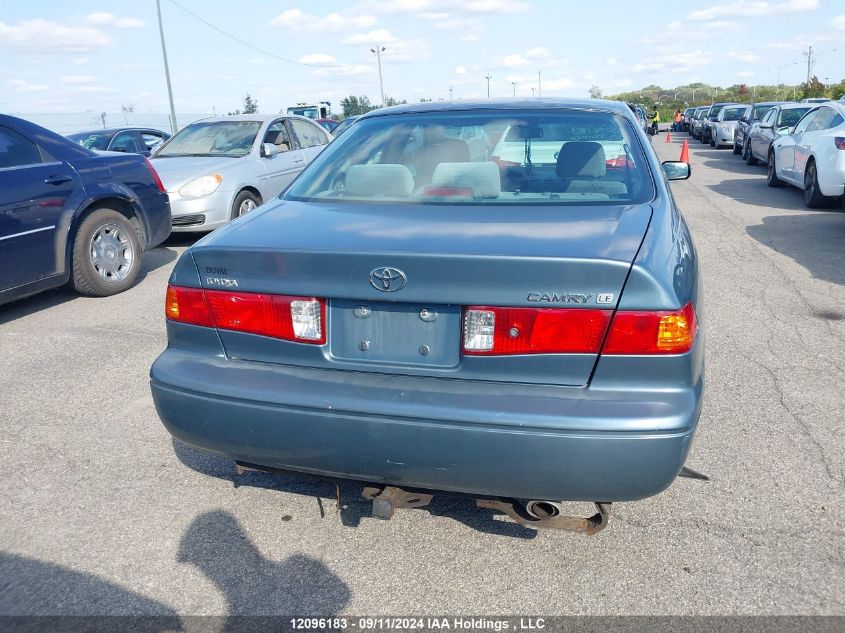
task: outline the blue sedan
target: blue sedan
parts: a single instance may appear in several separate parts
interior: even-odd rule
[[[704,383],[700,288],[696,253],[686,222],[674,204],[667,180],[689,178],[687,163],[660,163],[635,115],[621,102],[539,99],[528,101],[425,103],[382,109],[364,116],[328,147],[279,198],[189,247],[173,271],[165,300],[168,346],[151,368],[151,387],[157,410],[168,431],[184,443],[231,458],[239,469],[298,472],[363,482],[376,517],[389,518],[395,508],[424,506],[438,492],[466,495],[524,525],[594,533],[606,526],[611,502],[648,498],[669,487],[682,470],[698,423]],[[598,512],[591,517],[564,517],[561,501],[595,501]],[[481,137],[487,145],[472,149],[468,140]]]
[[[142,252],[158,245],[169,236],[171,222],[168,197],[157,175],[143,156],[130,154],[98,154],[37,125],[15,117],[0,115],[0,304],[71,282],[80,293],[95,296],[105,296],[125,290],[135,282],[140,271]]]

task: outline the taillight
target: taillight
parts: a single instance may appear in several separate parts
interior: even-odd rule
[[[312,297],[276,295],[270,294],[222,291],[168,286],[165,313],[169,320],[222,329],[249,333],[305,343],[322,344],[326,342],[325,325],[326,305],[324,299]]]
[[[834,140],[836,148],[840,150],[845,150],[845,137],[835,137]]]
[[[680,310],[672,312],[666,311],[651,312],[641,311],[616,311],[603,349],[602,354],[629,355],[678,354],[687,352],[693,347],[697,333],[696,315],[691,302]]]
[[[205,299],[205,295],[203,289],[172,286],[168,285],[166,296],[165,315],[168,320],[209,327],[215,327]]]
[[[464,309],[463,352],[470,355],[497,355],[563,353],[598,353],[611,316],[611,310],[556,308],[506,308],[482,306],[471,306]]]
[[[150,171],[154,181],[160,193],[166,193],[166,190],[157,172],[150,161],[144,156],[145,163]]]

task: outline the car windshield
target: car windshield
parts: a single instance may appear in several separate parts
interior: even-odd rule
[[[726,108],[723,117],[723,121],[738,121],[742,117],[745,112],[747,108],[745,105],[741,107],[730,107]]]
[[[759,106],[755,106],[753,116],[753,120],[757,121],[762,119],[774,106],[772,105],[761,105]]]
[[[630,123],[622,116],[607,112],[568,110],[544,111],[530,110],[462,111],[370,117],[357,122],[314,161],[284,194],[284,199],[342,202],[387,202],[394,204],[520,204],[624,204],[650,200],[654,192],[652,177]]]
[[[306,117],[313,119],[319,118],[319,109],[315,107],[296,107],[294,108],[288,108],[288,114],[293,114]]]
[[[169,142],[156,153],[156,157],[197,156],[214,156],[241,157],[246,155],[250,152],[261,125],[260,121],[201,121],[190,125],[184,128],[171,138]]]
[[[714,105],[709,108],[709,110],[707,116],[711,118],[717,116],[723,108],[725,106],[721,105]]]
[[[79,133],[69,135],[66,137],[88,149],[93,150],[106,150],[112,137],[111,133],[106,134],[102,133]]]
[[[778,118],[777,127],[791,127],[795,126],[802,116],[812,108],[810,106],[805,108],[793,108],[781,110],[780,114]]]

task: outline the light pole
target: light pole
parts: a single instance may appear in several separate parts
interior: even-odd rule
[[[487,83],[487,98],[490,98],[490,83],[491,75],[487,74],[484,78],[486,79]]]
[[[777,87],[776,100],[779,99],[780,85],[780,76],[781,70],[789,66],[798,64],[794,61],[785,64],[779,67],[777,71]]]
[[[516,94],[516,88],[518,84],[518,82],[514,81],[512,81],[513,91],[513,95],[515,98]]]
[[[164,36],[160,5],[160,0],[156,0],[157,13],[161,44],[168,94],[171,119],[171,130],[174,135],[177,130],[177,125],[172,90]]]
[[[535,96],[535,88],[533,87],[531,88],[532,94],[532,98],[536,97]]]
[[[369,50],[376,55],[378,60],[379,82],[380,86],[381,102],[382,107],[386,106],[385,105],[385,98],[384,94],[383,81],[381,60],[380,53],[386,50],[384,46],[376,46],[375,50],[374,48]]]
[[[450,85],[449,90],[450,98],[450,102],[454,101],[453,100],[453,89]]]

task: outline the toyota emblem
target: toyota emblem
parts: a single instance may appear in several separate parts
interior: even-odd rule
[[[407,281],[405,273],[398,269],[390,267],[380,267],[371,271],[369,278],[370,284],[376,289],[383,292],[394,292],[399,290],[404,287]]]

